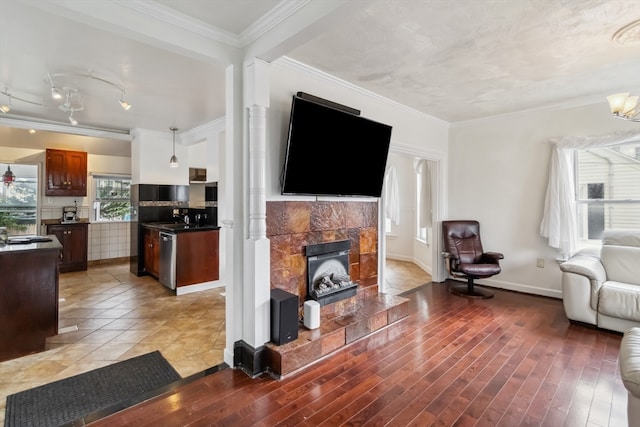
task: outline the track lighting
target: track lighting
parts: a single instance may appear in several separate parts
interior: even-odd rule
[[[73,114],[74,110],[72,109],[70,110],[69,121],[72,126],[77,126],[78,124],[77,120],[73,117]]]
[[[58,107],[65,112],[70,112],[69,120],[73,126],[77,126],[77,122],[73,115],[73,111],[78,111],[84,109],[82,93],[73,86],[74,80],[83,79],[95,80],[106,84],[117,89],[120,93],[119,103],[122,109],[127,111],[131,108],[131,104],[125,99],[125,89],[118,84],[105,78],[96,76],[89,72],[88,74],[70,73],[48,73],[45,81],[50,85],[52,98],[56,100],[60,100],[64,99],[64,103]]]
[[[126,111],[127,111],[131,108],[131,104],[123,99],[124,95],[124,93],[123,92],[119,101],[121,107]]]
[[[4,95],[8,98],[8,102],[5,104],[0,104],[0,112],[6,114],[10,112],[13,107],[12,102],[16,100],[39,106],[43,106],[42,103],[26,99],[15,95],[9,92],[9,91],[6,87],[5,90],[0,92],[0,94]]]
[[[173,133],[173,154],[170,159],[169,166],[172,168],[177,168],[179,165],[178,160],[175,154],[175,133],[178,129],[174,127],[170,127],[170,129]]]

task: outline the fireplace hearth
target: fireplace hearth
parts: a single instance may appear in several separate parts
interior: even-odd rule
[[[307,259],[307,299],[314,299],[322,306],[357,295],[357,283],[352,282],[349,275],[349,260],[350,240],[337,241],[306,246],[305,252]]]

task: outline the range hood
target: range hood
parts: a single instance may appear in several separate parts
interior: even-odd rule
[[[206,169],[204,168],[189,168],[189,182],[192,183],[202,183],[206,182]]]

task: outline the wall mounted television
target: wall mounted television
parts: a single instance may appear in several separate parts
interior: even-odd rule
[[[358,111],[300,92],[293,96],[284,165],[281,177],[281,194],[289,195],[381,197],[383,182],[390,142],[392,127],[360,116]]]

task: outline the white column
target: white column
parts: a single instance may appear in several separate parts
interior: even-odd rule
[[[249,221],[248,238],[245,242],[244,258],[245,262],[244,279],[244,318],[243,341],[256,349],[270,340],[270,242],[266,237],[266,110],[269,106],[269,64],[258,59],[254,59],[245,65],[244,73],[245,105],[249,113],[248,140],[249,157],[248,180]]]

